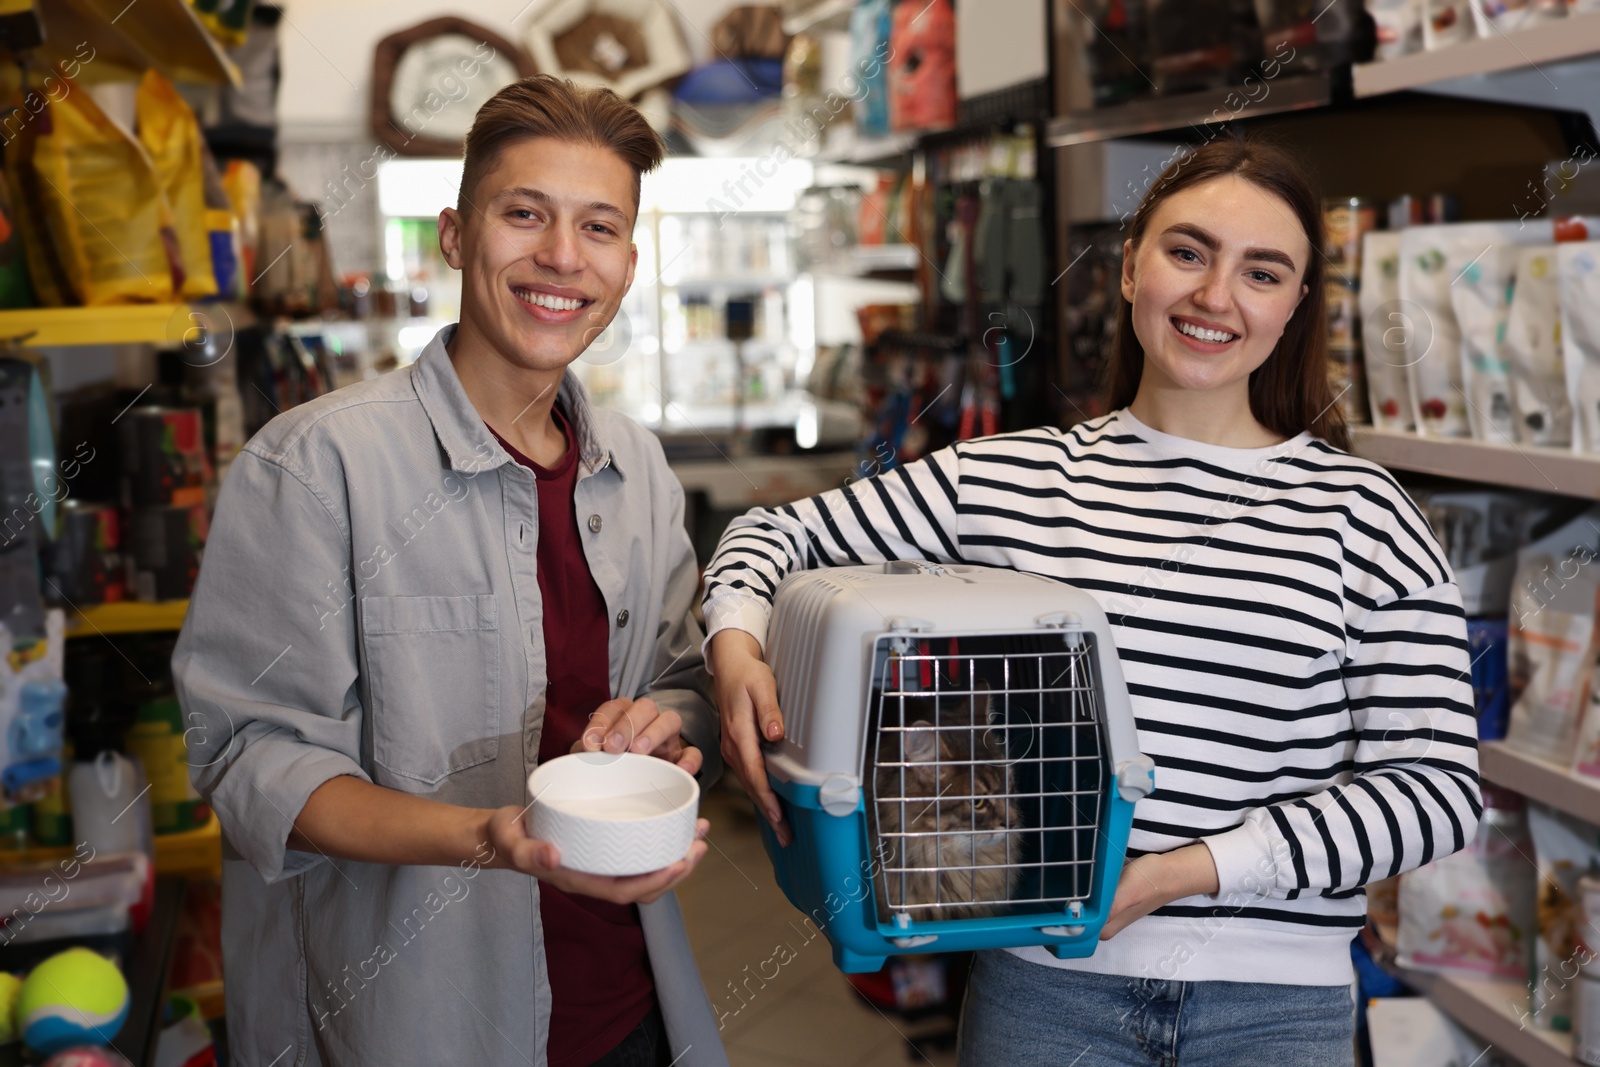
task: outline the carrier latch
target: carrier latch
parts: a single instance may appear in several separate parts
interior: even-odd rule
[[[1118,763],[1116,770],[1116,778],[1119,795],[1125,800],[1136,801],[1149,795],[1154,789],[1154,762],[1148,755],[1140,754],[1132,759]]]
[[[860,787],[853,779],[844,775],[832,775],[819,786],[818,801],[823,811],[832,816],[843,817],[854,814],[860,807],[862,794]]]

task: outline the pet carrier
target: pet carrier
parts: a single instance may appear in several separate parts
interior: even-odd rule
[[[777,592],[767,648],[787,729],[783,741],[764,744],[769,781],[782,800],[796,840],[781,848],[763,821],[763,837],[785,895],[833,942],[835,962],[846,972],[876,971],[889,955],[1045,944],[1062,958],[1091,955],[1112,905],[1136,800],[1153,790],[1153,762],[1139,752],[1128,696],[1104,614],[1089,595],[1044,577],[1004,569],[898,561],[804,572],[786,579]]]

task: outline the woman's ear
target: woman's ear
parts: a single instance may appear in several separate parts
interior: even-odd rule
[[[1122,262],[1121,294],[1126,302],[1132,304],[1135,284],[1134,245],[1131,238],[1125,240],[1123,249]]]

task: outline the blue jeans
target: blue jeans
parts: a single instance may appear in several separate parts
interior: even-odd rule
[[[1276,1067],[1351,1067],[1354,1063],[1354,1008],[1350,988],[1211,981],[1186,982],[1099,975],[1042,966],[998,950],[977,952],[963,1007],[959,1039],[961,1067],[1236,1067],[1243,1063]]]

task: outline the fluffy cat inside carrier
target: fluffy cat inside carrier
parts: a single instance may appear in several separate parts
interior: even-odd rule
[[[910,912],[917,919],[936,920],[988,916],[1009,899],[1017,877],[1016,854],[1021,843],[1013,839],[1025,829],[1021,813],[1013,799],[1012,777],[1002,733],[991,727],[989,688],[979,681],[971,694],[939,701],[929,697],[886,698],[868,809],[876,819],[879,857],[884,872],[879,909]]]

